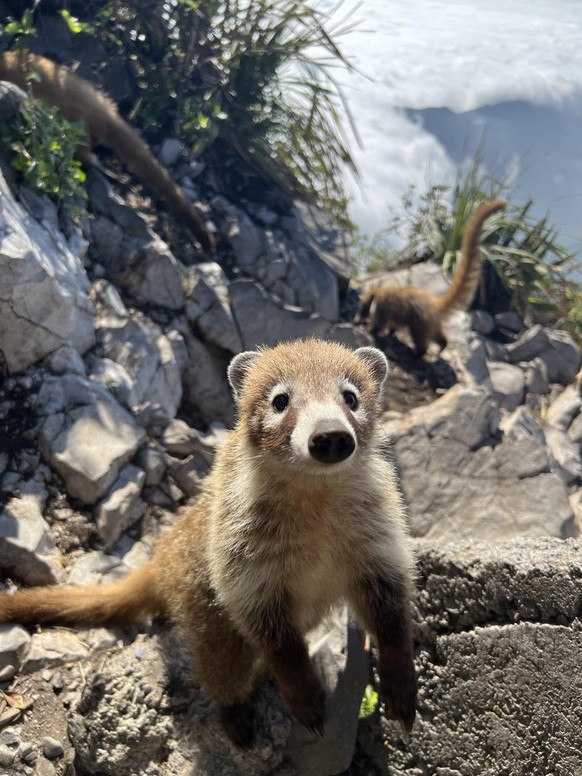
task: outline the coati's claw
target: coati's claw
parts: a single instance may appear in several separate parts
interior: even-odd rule
[[[394,664],[389,667],[383,667],[380,671],[381,692],[380,697],[385,707],[386,714],[389,718],[398,720],[404,733],[410,733],[416,717],[416,705],[417,685],[413,661],[409,660],[405,665],[398,663]]]

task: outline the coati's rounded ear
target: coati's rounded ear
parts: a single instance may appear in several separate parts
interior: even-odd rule
[[[233,357],[227,369],[228,379],[234,394],[237,399],[242,387],[247,373],[249,369],[260,354],[258,351],[245,351]]]
[[[364,360],[378,384],[378,389],[381,388],[388,374],[388,362],[384,353],[377,348],[373,347],[363,347],[355,350],[354,355]]]

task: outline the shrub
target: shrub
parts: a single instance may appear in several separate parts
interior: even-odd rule
[[[85,175],[78,160],[74,158],[75,151],[85,135],[81,124],[71,123],[52,110],[42,101],[31,97],[19,105],[19,120],[11,123],[0,123],[0,145],[9,150],[9,160],[13,167],[21,173],[25,181],[38,193],[46,193],[54,200],[61,214],[73,218],[77,217],[79,209],[79,198],[86,199],[87,195],[83,186]]]

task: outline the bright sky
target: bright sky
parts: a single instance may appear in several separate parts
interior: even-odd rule
[[[384,225],[389,206],[396,206],[411,182],[424,189],[428,182],[441,182],[456,167],[450,134],[462,145],[468,117],[453,117],[442,125],[441,114],[408,112],[443,107],[459,113],[521,100],[528,105],[474,113],[468,118],[471,137],[487,125],[487,142],[493,159],[513,160],[528,171],[522,187],[524,195],[533,194],[572,235],[579,223],[578,236],[582,236],[582,142],[573,138],[582,138],[582,2],[574,0],[364,0],[353,18],[360,19],[359,29],[340,40],[344,52],[365,75],[341,76],[363,143],[363,150],[353,149],[361,171],[361,188],[352,187],[355,197],[350,216],[369,232]],[[339,14],[354,6],[356,0],[346,0]],[[323,0],[321,8],[334,6],[333,0]]]

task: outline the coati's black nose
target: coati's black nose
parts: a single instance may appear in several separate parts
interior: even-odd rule
[[[352,435],[348,432],[344,430],[323,430],[319,429],[309,437],[308,446],[310,454],[315,460],[325,463],[336,463],[347,459],[353,452],[355,448],[355,441]]]

